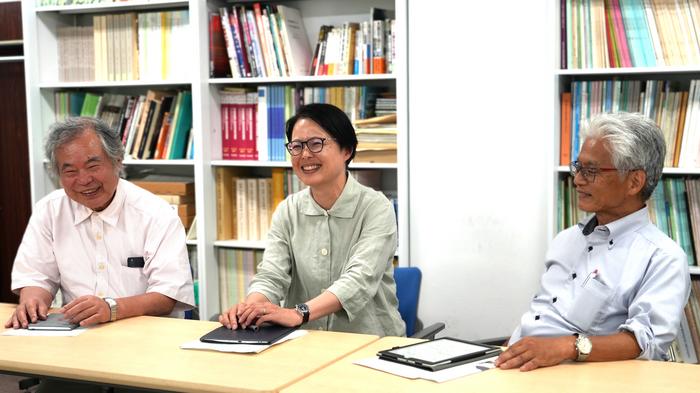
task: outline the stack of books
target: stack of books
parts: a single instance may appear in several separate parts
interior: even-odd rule
[[[134,184],[149,191],[168,202],[173,209],[178,214],[186,231],[189,229],[194,220],[196,212],[195,208],[194,185],[194,181],[189,178],[184,178],[162,175],[151,175],[141,179],[129,180]]]
[[[397,135],[396,114],[395,113],[356,121],[354,124],[358,140],[358,145],[356,155],[354,161],[359,162],[382,163],[397,163]]]

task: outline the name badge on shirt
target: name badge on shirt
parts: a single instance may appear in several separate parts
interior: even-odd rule
[[[144,258],[142,257],[128,257],[127,260],[127,267],[134,268],[143,268],[145,264]]]

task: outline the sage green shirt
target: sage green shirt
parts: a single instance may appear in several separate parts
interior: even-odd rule
[[[383,194],[359,183],[349,174],[343,192],[330,210],[326,211],[314,201],[308,188],[287,197],[275,210],[263,258],[248,291],[264,294],[272,303],[280,304],[281,300],[289,307],[306,302],[327,290],[334,294],[342,305],[342,310],[308,323],[305,328],[370,334],[400,336],[405,336],[405,325],[399,314],[392,262],[397,243],[395,214],[392,205]]]

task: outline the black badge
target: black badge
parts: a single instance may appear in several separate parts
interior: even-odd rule
[[[143,257],[131,257],[127,258],[127,266],[131,268],[143,268],[145,264],[144,259]]]

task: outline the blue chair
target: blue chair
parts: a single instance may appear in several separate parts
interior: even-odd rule
[[[394,267],[394,277],[396,284],[396,290],[399,303],[399,312],[406,325],[406,334],[408,337],[429,339],[434,339],[436,334],[445,328],[445,323],[436,323],[423,329],[421,321],[417,317],[418,302],[419,298],[422,275],[420,269],[416,267]]]

